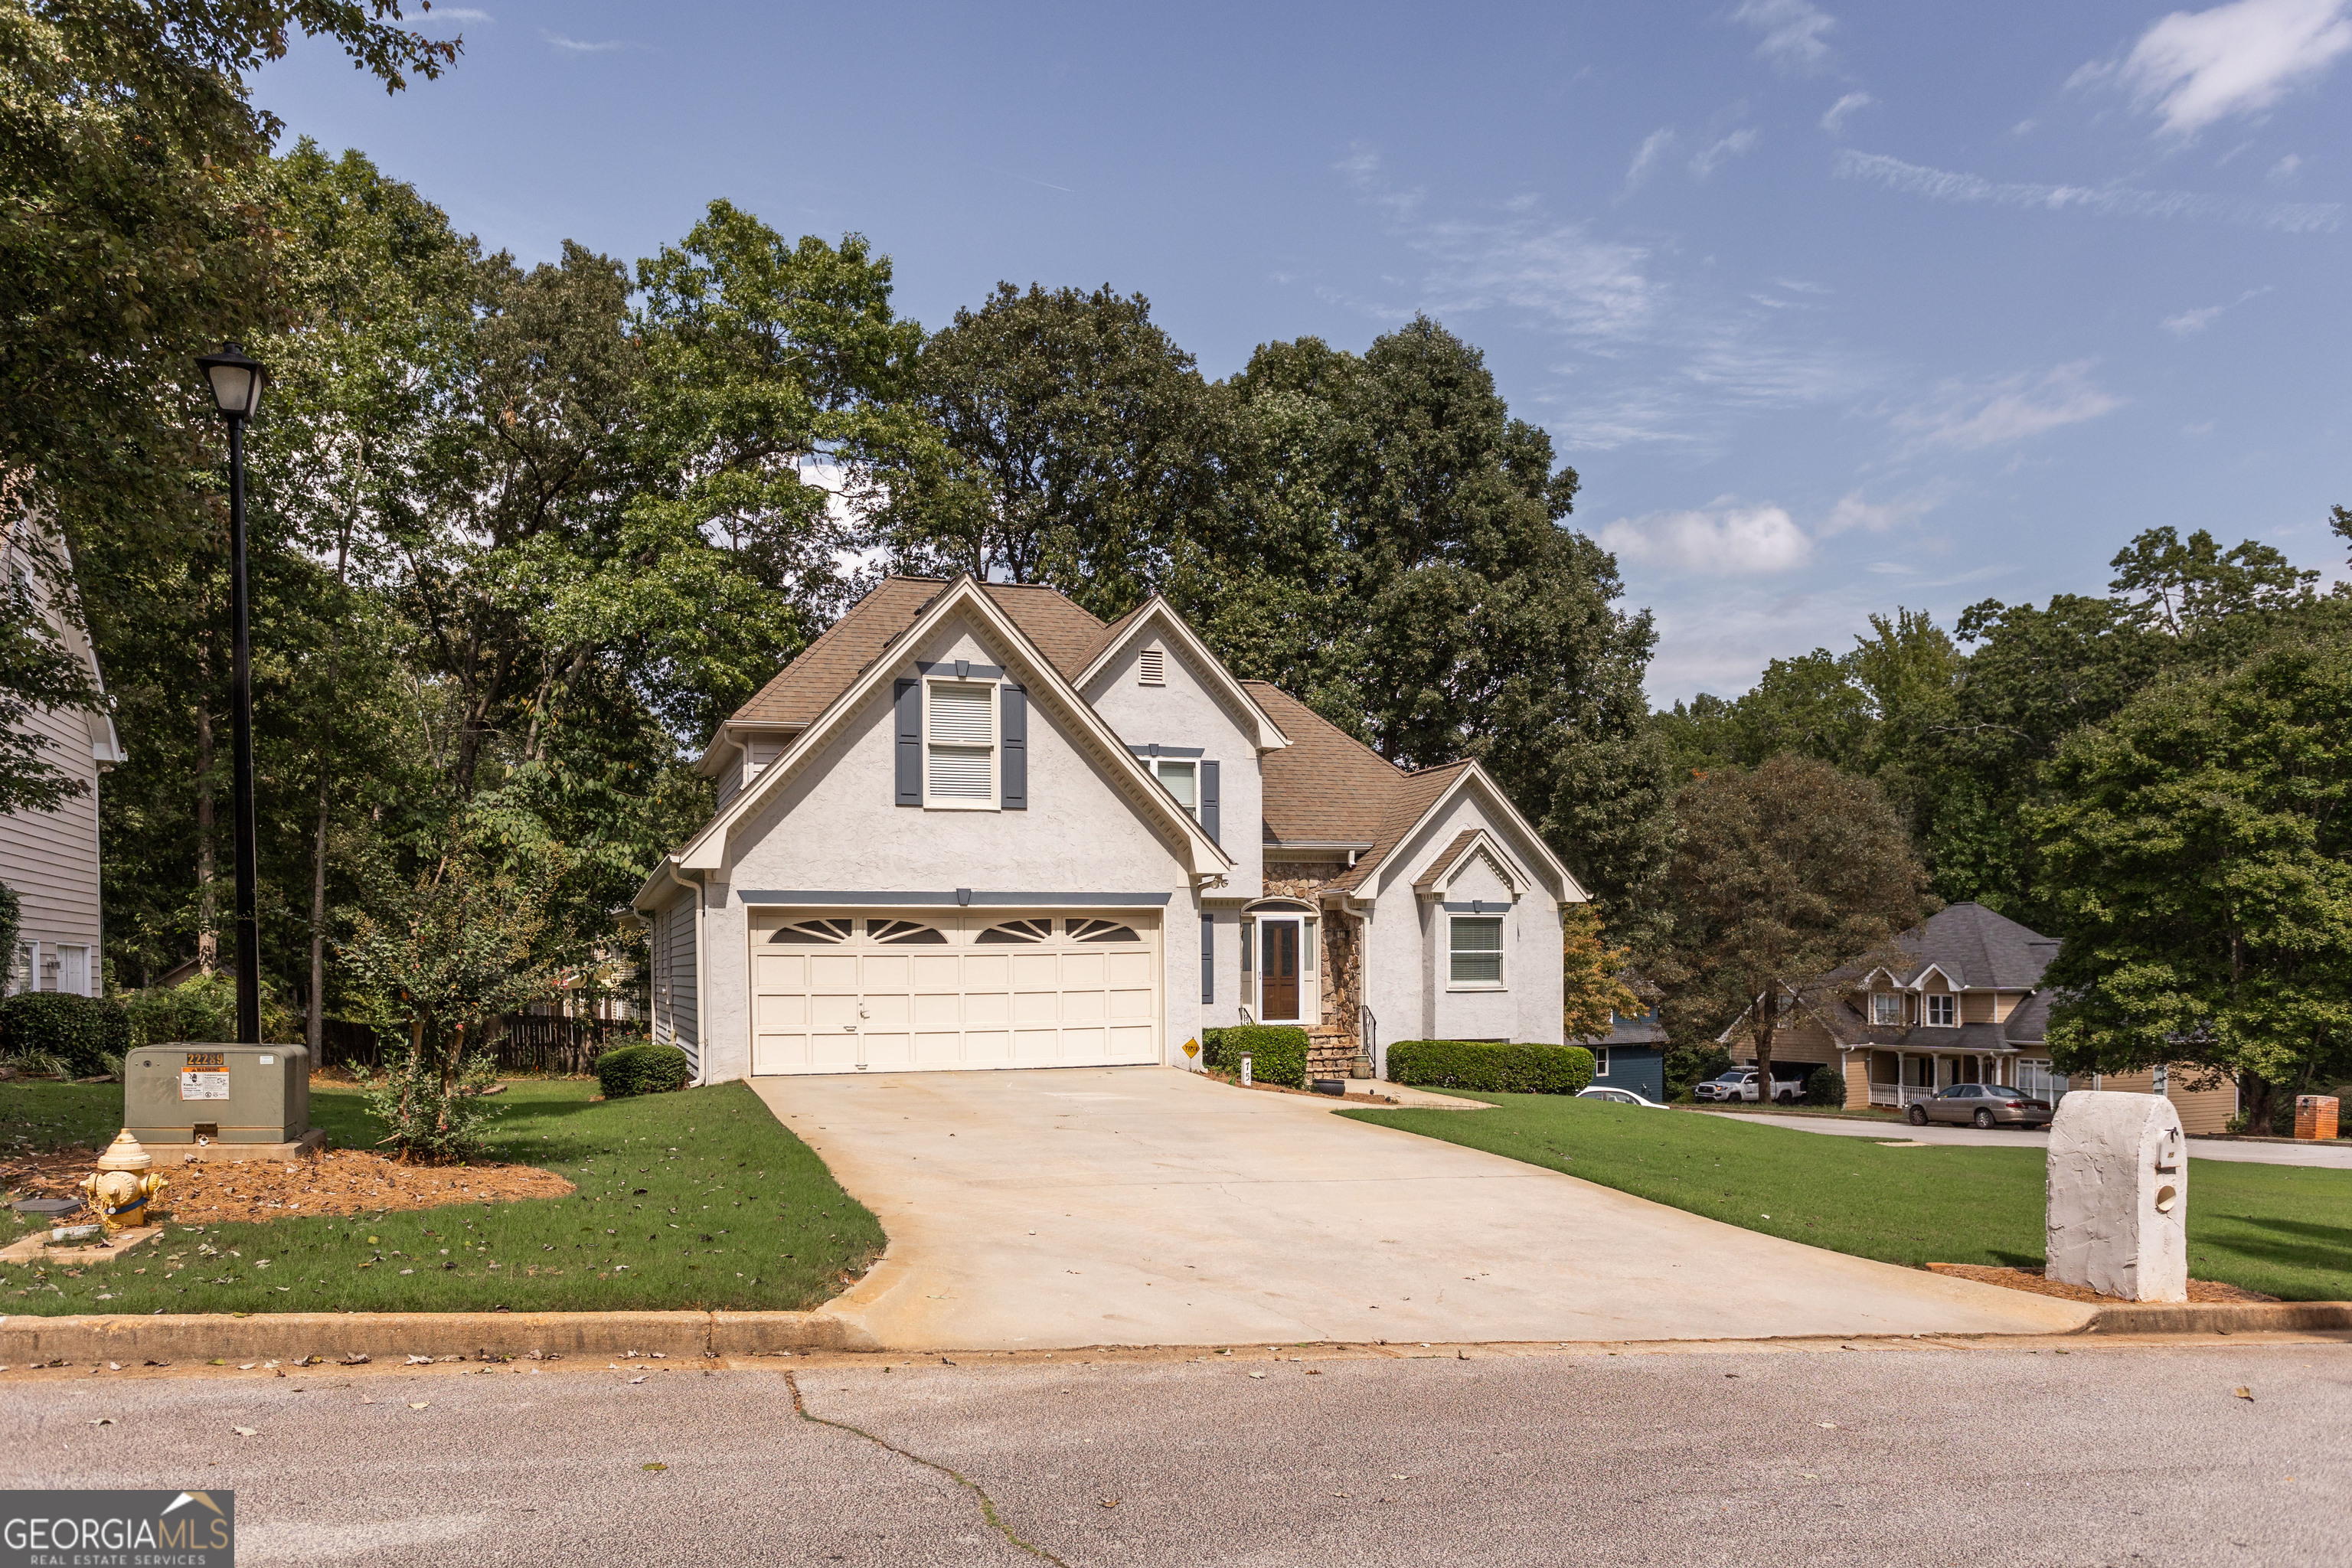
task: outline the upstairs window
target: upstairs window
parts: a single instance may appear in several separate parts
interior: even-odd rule
[[[1945,994],[1929,994],[1924,997],[1925,1023],[1930,1026],[1950,1027],[1956,1025],[1957,998],[1946,993]]]
[[[992,809],[997,805],[997,688],[993,684],[935,681],[929,684],[926,705],[925,804],[938,808]]]
[[[1870,1022],[1876,1026],[1900,1026],[1903,1021],[1903,998],[1899,993],[1874,992],[1870,998]]]
[[[1141,649],[1139,658],[1139,684],[1148,686],[1161,686],[1165,684],[1165,657],[1163,648],[1155,646]]]
[[[1156,777],[1196,821],[1199,816],[1197,781],[1197,764],[1191,760],[1175,761],[1161,759],[1151,763]]]
[[[1450,983],[1456,986],[1500,987],[1503,983],[1502,919],[1496,917],[1456,917],[1450,921]]]

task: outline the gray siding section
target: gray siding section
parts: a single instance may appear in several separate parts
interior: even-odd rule
[[[0,880],[18,894],[22,914],[19,943],[38,943],[39,964],[31,980],[36,988],[51,991],[59,985],[58,948],[68,945],[87,949],[87,991],[93,994],[101,990],[99,816],[96,792],[98,774],[89,721],[80,712],[45,710],[34,714],[25,728],[50,741],[42,757],[83,783],[86,792],[52,813],[0,814]],[[18,989],[20,957],[10,955],[8,988]]]

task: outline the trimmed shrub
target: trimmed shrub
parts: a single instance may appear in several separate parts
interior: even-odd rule
[[[677,1047],[647,1043],[605,1050],[595,1059],[594,1071],[606,1100],[684,1089],[690,1079],[691,1069],[686,1054]]]
[[[106,1058],[119,1057],[133,1047],[130,1024],[123,1008],[114,1000],[53,993],[23,993],[0,1003],[0,1056],[20,1053],[45,1055],[66,1063],[73,1078],[93,1077],[107,1071]]]
[[[1591,1083],[1595,1063],[1591,1051],[1584,1047],[1443,1040],[1401,1041],[1387,1047],[1387,1065],[1390,1080],[1407,1085],[1457,1088],[1487,1092],[1576,1094]]]
[[[1308,1037],[1304,1026],[1255,1025],[1204,1030],[1202,1036],[1204,1065],[1238,1074],[1242,1053],[1251,1054],[1253,1080],[1296,1088],[1305,1088]]]
[[[1822,1107],[1842,1107],[1845,1104],[1847,1089],[1843,1073],[1837,1067],[1825,1065],[1813,1070],[1805,1082],[1805,1100],[1808,1104]]]

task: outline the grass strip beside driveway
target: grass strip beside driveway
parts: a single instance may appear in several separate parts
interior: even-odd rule
[[[885,1246],[880,1224],[836,1184],[821,1160],[740,1083],[595,1103],[592,1080],[513,1080],[489,1136],[498,1158],[555,1171],[578,1187],[571,1197],[191,1227],[178,1225],[121,1260],[78,1269],[11,1268],[0,1272],[0,1313],[181,1312],[712,1310],[808,1310],[834,1295]],[[101,1147],[121,1123],[120,1085],[0,1084],[0,1148],[90,1141],[89,1122]],[[316,1087],[312,1119],[344,1147],[369,1148],[382,1133],[357,1094]]]
[[[1934,1261],[2038,1268],[2044,1263],[2045,1156],[2042,1150],[1947,1146],[1888,1148],[1864,1139],[1816,1137],[1710,1115],[1650,1110],[1556,1096],[1474,1094],[1496,1109],[1485,1118],[1433,1110],[1361,1110],[1340,1114],[1518,1159],[1736,1226],[1845,1253],[1914,1267]],[[2296,1300],[2352,1300],[2352,1172],[2192,1160],[2189,1193],[2190,1275]]]

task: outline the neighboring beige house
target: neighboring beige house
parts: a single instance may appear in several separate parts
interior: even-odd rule
[[[698,766],[719,784],[713,819],[656,868],[633,900],[648,931],[654,1035],[686,1047],[702,1081],[774,1074],[1151,1063],[1199,1067],[1183,1048],[1206,1028],[1248,1021],[1307,1025],[1318,1072],[1400,1039],[1433,1037],[1561,1041],[1560,908],[1587,895],[1485,773],[1470,762],[1406,773],[1270,686],[1237,680],[1161,599],[1107,626],[1051,589],[979,583],[888,577],[719,728]]]
[[[53,812],[0,814],[0,881],[16,892],[21,908],[17,947],[9,956],[5,985],[9,994],[28,990],[101,995],[103,982],[97,783],[100,773],[125,759],[112,719],[104,711],[43,710],[34,713],[27,728],[48,741],[43,757],[80,782],[83,791]],[[31,552],[43,542],[30,518],[20,518],[0,545],[0,571],[31,588],[53,633],[98,681],[100,670],[88,637],[50,599],[40,574],[33,569]]]
[[[1847,1107],[1900,1108],[1958,1082],[2013,1085],[2039,1098],[2054,1099],[2074,1085],[2053,1070],[2045,1037],[2051,998],[2041,981],[2060,943],[1974,902],[1953,904],[1894,940],[1900,960],[1877,967],[1850,966],[1788,994],[1794,1016],[1774,1039],[1775,1077],[1786,1077],[1783,1067],[1835,1065],[1845,1078]],[[2164,1092],[2174,1102],[2189,1133],[2221,1133],[2238,1111],[2236,1086],[2202,1087],[2196,1068],[2160,1068],[2095,1077],[2078,1087],[2132,1092]],[[1718,1037],[1736,1058],[1752,1066],[1753,1049],[1743,1035],[1744,1016]]]

